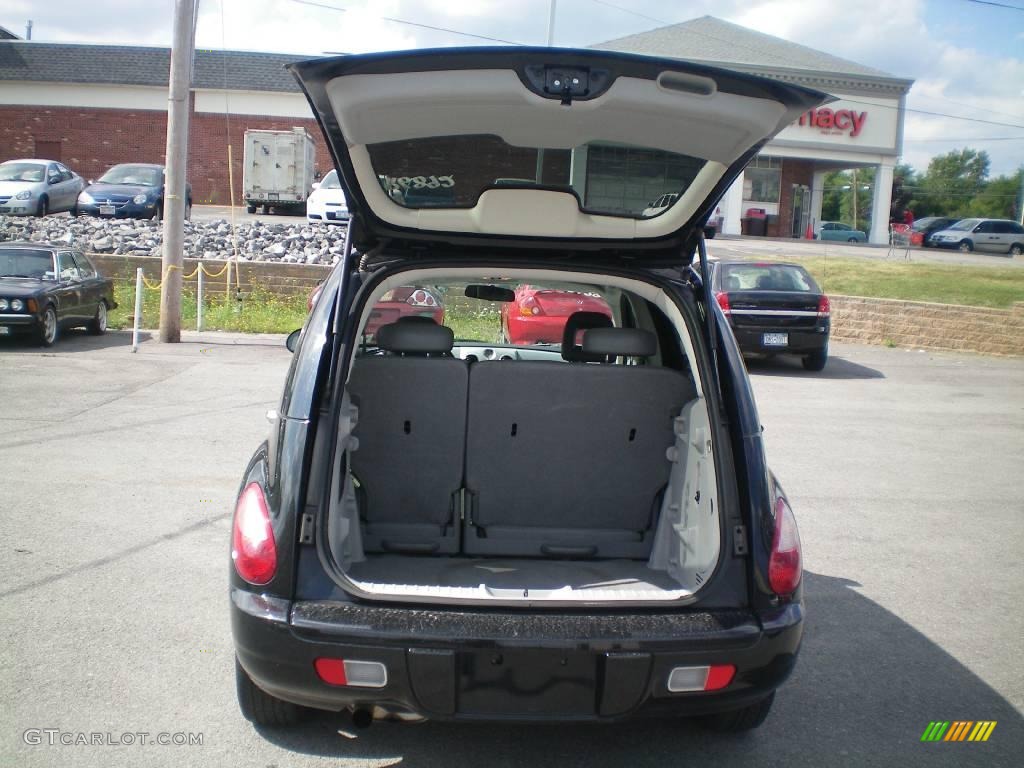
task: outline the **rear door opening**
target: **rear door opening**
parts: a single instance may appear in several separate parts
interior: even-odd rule
[[[549,270],[503,269],[501,274],[463,267],[401,271],[377,283],[360,315],[360,342],[351,360],[341,408],[321,556],[340,586],[353,594],[383,600],[525,604],[641,604],[690,599],[714,574],[723,546],[719,484],[705,382],[694,346],[699,337],[671,296],[651,283],[616,276]],[[507,342],[508,316],[529,312],[539,290],[552,306],[574,301],[586,310],[563,314],[562,343]],[[431,316],[410,314],[384,326],[374,324],[375,302],[411,289],[434,295],[443,306],[444,325]],[[599,301],[608,312],[590,312]]]

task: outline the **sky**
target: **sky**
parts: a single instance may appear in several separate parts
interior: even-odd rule
[[[916,81],[907,99],[903,160],[923,172],[932,156],[968,146],[990,153],[992,175],[1011,173],[1024,164],[1024,0],[841,0],[556,0],[555,46],[582,47],[707,15],[713,16]],[[304,56],[460,45],[487,45],[498,41],[542,45],[546,43],[550,0],[199,0],[197,47],[284,52]],[[23,36],[28,18],[33,20],[33,40],[158,45],[170,44],[174,1],[74,0],[6,0],[0,7],[0,25]]]

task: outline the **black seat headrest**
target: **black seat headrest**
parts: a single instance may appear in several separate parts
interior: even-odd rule
[[[454,342],[454,335],[451,328],[433,323],[407,322],[396,322],[380,327],[377,332],[377,343],[379,347],[391,352],[407,354],[444,354],[451,353]]]
[[[657,350],[657,343],[655,335],[649,331],[631,328],[594,328],[585,332],[583,342],[583,350],[584,354],[597,356],[602,358],[623,356],[628,357],[648,357],[654,355]]]
[[[437,325],[437,324],[433,317],[425,315],[402,315],[394,322],[399,323],[411,323],[432,324]]]
[[[568,317],[563,333],[561,354],[563,359],[570,362],[604,362],[604,356],[586,355],[581,345],[576,344],[576,338],[579,332],[597,328],[611,328],[613,324],[611,318],[605,313],[582,311],[574,313]]]

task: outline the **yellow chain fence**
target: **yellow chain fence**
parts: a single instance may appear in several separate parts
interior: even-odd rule
[[[225,274],[231,266],[232,262],[226,262],[224,266],[217,272],[210,271],[205,265],[198,264],[192,272],[182,275],[182,279],[185,280],[195,277],[200,271],[209,278],[216,278]],[[176,270],[182,270],[183,268],[176,265],[169,265],[163,272],[160,280],[156,281],[151,281],[143,274],[142,279],[145,286],[153,291],[161,288],[163,282],[171,271]]]

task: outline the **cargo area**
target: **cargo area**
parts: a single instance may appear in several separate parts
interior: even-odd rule
[[[353,359],[341,416],[339,449],[333,473],[327,543],[344,587],[371,597],[433,601],[574,602],[656,602],[690,597],[708,579],[718,562],[721,540],[714,455],[708,412],[689,339],[678,309],[646,288],[647,297],[630,294],[605,286],[595,293],[617,310],[610,317],[583,311],[566,317],[565,344],[519,348],[455,339],[452,329],[429,318],[388,324],[377,329],[374,344]]]

